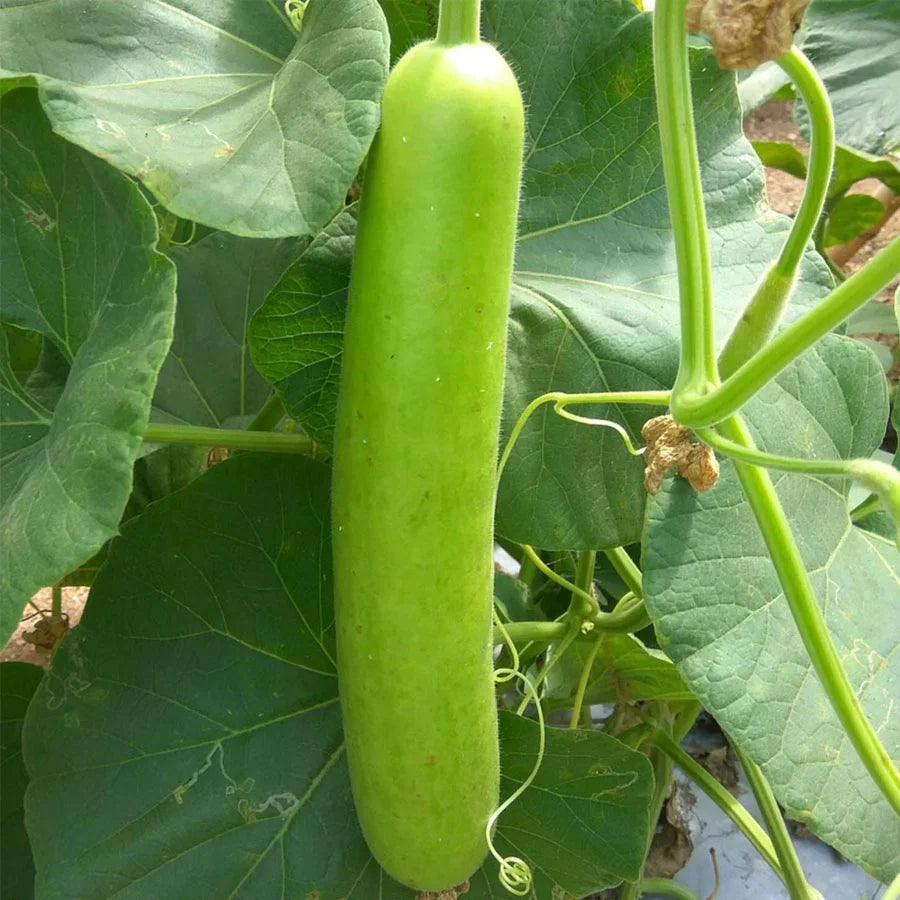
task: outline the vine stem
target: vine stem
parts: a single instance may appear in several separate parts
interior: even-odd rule
[[[285,409],[282,400],[277,394],[273,392],[266,402],[247,427],[247,431],[271,431],[285,415]]]
[[[764,274],[757,288],[720,354],[718,364],[720,377],[726,378],[748,360],[770,339],[783,315],[793,289],[800,263],[822,213],[826,200],[833,167],[835,146],[834,119],[826,89],[809,60],[798,48],[794,47],[776,61],[791,80],[807,107],[811,126],[810,151],[803,197],[779,256]]]
[[[591,598],[591,603],[582,610],[583,616],[596,616],[599,612],[599,607],[593,593],[593,578],[596,561],[596,550],[583,550],[578,553],[575,581],[575,585],[585,594]]]
[[[588,654],[588,658],[584,664],[577,688],[570,720],[569,728],[574,729],[578,728],[585,693],[591,670],[599,648],[601,639],[598,635]],[[575,585],[593,598],[593,578],[596,561],[596,550],[584,550],[579,552],[576,572]]]
[[[674,766],[669,756],[658,747],[651,743],[647,749],[654,776],[654,788],[649,808],[650,827],[645,852],[645,863],[655,835],[655,826],[659,819],[671,784]],[[677,744],[692,727],[701,709],[700,704],[695,701],[688,701],[672,726],[673,738]],[[644,881],[640,880],[625,884],[620,891],[619,900],[637,900],[641,897]]]
[[[735,469],[757,522],[804,645],[821,684],[848,737],[876,785],[895,811],[900,815],[900,776],[862,709],[829,634],[785,514],[768,473],[765,469],[735,461]],[[726,438],[751,449],[755,449],[749,430],[740,416],[734,416],[718,426]]]
[[[143,436],[144,443],[183,444],[214,447],[242,450],[302,454],[318,460],[329,459],[329,452],[327,448],[305,436],[276,432],[254,431],[185,425],[148,423]]]
[[[900,548],[900,472],[891,465],[872,459],[864,458],[841,460],[804,459],[766,453],[731,441],[719,435],[713,429],[697,429],[695,433],[708,445],[722,454],[750,465],[813,476],[851,478],[876,493],[877,509],[886,506],[898,525],[897,543]],[[850,515],[853,521],[856,511]]]
[[[679,423],[692,428],[710,426],[728,418],[753,396],[759,389],[876,294],[900,272],[900,237],[897,237],[812,309],[781,331],[760,351],[725,380],[717,389],[704,395],[697,393],[672,393],[672,414]]]
[[[582,669],[573,703],[569,726],[570,730],[578,729],[584,699],[591,672],[602,641],[602,636],[598,635],[590,649]]]
[[[774,267],[784,276],[793,279],[825,204],[834,164],[835,142],[834,116],[825,86],[812,64],[802,51],[795,46],[776,61],[788,76],[805,104],[808,114],[811,132],[806,181],[802,198],[787,239]]]
[[[560,640],[569,632],[569,625],[564,621],[529,621],[525,622],[510,622],[504,623],[504,630],[513,643],[525,643],[536,642],[549,643]],[[506,639],[495,630],[494,639],[495,646],[501,643]]]
[[[658,118],[665,183],[673,232],[678,279],[681,329],[681,351],[679,368],[672,400],[683,394],[701,396],[719,383],[715,354],[712,281],[706,221],[693,116],[688,53],[684,16],[686,0],[658,0],[653,17],[653,49]]]
[[[58,582],[51,587],[51,620],[57,622],[62,620],[62,584]]]
[[[658,729],[653,732],[651,739],[691,780],[695,782],[738,827],[767,862],[778,877],[784,882],[785,878],[776,851],[770,838],[744,807],[708,772],[685,751],[671,737]]]
[[[608,549],[603,551],[608,560],[627,587],[638,599],[643,599],[642,576],[641,571],[622,546]]]
[[[691,99],[688,52],[684,21],[685,0],[659,0],[654,13],[653,42],[656,93],[664,170],[678,272],[681,325],[681,359],[671,402],[672,415],[678,423],[690,427],[709,426],[727,419],[771,379],[891,281],[900,270],[900,236],[834,290],[823,301],[784,330],[719,384],[718,369],[714,355],[714,327],[709,252]],[[813,100],[810,115],[820,115],[824,107]],[[802,66],[797,65],[795,74],[801,73]]]
[[[898,874],[886,889],[879,900],[898,900],[900,897],[900,872]]]
[[[776,800],[769,784],[761,770],[736,744],[731,744],[740,762],[764,820],[771,840],[781,865],[786,887],[792,900],[812,900],[812,897],[821,897],[817,892],[813,893],[805,878],[802,868]]]

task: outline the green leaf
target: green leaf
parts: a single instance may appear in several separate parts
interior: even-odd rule
[[[174,266],[156,250],[156,217],[138,188],[116,171],[51,134],[31,89],[4,96],[0,149],[4,165],[2,218],[0,224],[3,264],[0,274],[4,320],[43,333],[45,357],[51,348],[63,370],[71,367],[62,395],[33,389],[33,377],[24,388],[8,365],[4,339],[0,339],[0,423],[3,447],[0,465],[0,640],[6,642],[25,604],[38,588],[53,583],[93,555],[116,530],[130,491],[133,461],[139,450],[157,374],[171,340],[174,311]]]
[[[207,896],[355,898],[390,897],[412,900],[416,893],[392,883],[372,861],[357,825],[343,752],[334,658],[327,467],[301,458],[247,454],[228,460],[125,525],[94,585],[80,625],[64,639],[27,715],[24,752],[33,777],[25,801],[41,896],[195,898],[198,882]],[[557,883],[578,895],[637,875],[646,845],[652,777],[647,759],[606,734],[547,730],[547,752],[535,785],[502,815],[496,838],[502,853],[516,852],[534,863],[539,886]],[[503,790],[509,793],[529,774],[537,749],[537,724],[506,714],[501,723]],[[472,900],[500,896],[496,862],[489,859],[473,880]]]
[[[889,882],[900,866],[900,821],[869,778],[831,708],[809,662],[757,526],[730,463],[724,460],[718,485],[709,493],[695,494],[682,479],[670,478],[661,493],[649,504],[643,556],[645,598],[663,650],[674,660],[683,678],[728,733],[760,766],[783,806],[828,843],[881,879]],[[900,720],[893,711],[900,686],[896,628],[884,626],[895,621],[900,554],[892,543],[851,526],[847,508],[847,482],[773,472],[773,478],[839,654],[867,715],[888,749],[900,742]],[[882,440],[887,409],[886,386],[880,367],[870,352],[853,339],[831,336],[798,360],[746,407],[746,416],[760,448],[773,452],[816,458],[869,457]]]
[[[871,299],[847,320],[847,333],[852,335],[865,334],[897,334],[900,326],[894,311],[892,304],[882,302],[877,299]]]
[[[895,0],[813,0],[805,15],[801,45],[825,83],[834,111],[837,138],[842,143],[861,151],[882,155],[900,147],[900,109],[895,99],[897,86],[900,81],[900,7]],[[806,114],[802,103],[797,103],[798,120],[806,127]]]
[[[30,846],[24,823],[24,799],[28,778],[22,755],[22,730],[26,711],[43,675],[41,667],[19,662],[3,662],[0,666],[0,831],[4,837],[0,846],[0,895],[15,900],[28,900],[34,896],[34,865]]]
[[[531,787],[501,815],[495,841],[501,856],[518,856],[531,864],[535,878],[533,895],[540,898],[558,897],[563,890],[578,898],[639,876],[650,831],[649,808],[654,781],[648,759],[611,736],[594,731],[545,728],[546,746],[541,767]],[[508,712],[500,712],[502,795],[507,796],[527,778],[534,765],[538,744],[538,723]],[[503,896],[496,884],[496,863],[489,860],[472,881],[474,898]],[[480,887],[493,881],[491,893]]]
[[[600,638],[601,645],[596,655],[583,702],[590,704],[670,699],[675,700],[693,699],[693,695],[685,685],[672,662],[663,652],[646,647],[636,636],[609,634]],[[566,652],[546,677],[546,695],[550,700],[566,701],[571,698],[591,650],[590,642],[577,641]]]
[[[752,145],[763,165],[772,168],[778,169],[801,179],[805,179],[807,172],[806,158],[793,144],[777,141],[753,141]]]
[[[838,145],[835,152],[834,171],[828,193],[830,199],[842,196],[851,187],[859,181],[869,178],[876,178],[896,192],[900,194],[900,170],[895,162],[889,159],[873,157],[844,146]]]
[[[327,444],[331,442],[336,411],[345,314],[357,210],[351,207],[340,214],[311,244],[280,280],[251,321],[249,332],[250,350],[254,364],[280,395],[289,415],[298,421],[313,439]]]
[[[380,96],[388,69],[388,32],[377,0],[310,0],[299,39],[283,14],[281,2],[233,0],[210,4],[201,0],[131,0],[111,5],[55,0],[36,4],[5,0],[0,5],[0,75],[34,73],[42,101],[57,133],[139,179],[171,211],[184,218],[247,236],[275,237],[316,233],[338,210],[376,131]]]
[[[323,900],[342,896],[369,858],[355,821],[344,763],[334,661],[327,468],[298,458],[244,455],[219,464],[187,488],[160,501],[124,527],[94,585],[80,625],[61,644],[25,726],[25,754],[33,778],[26,803],[41,896],[193,897],[200,882],[205,895],[220,897],[239,891],[246,897],[301,896],[318,889]]]
[[[186,248],[173,248],[168,252],[178,269],[178,297],[173,344],[159,374],[154,400],[154,420],[217,427],[240,420],[244,423],[263,406],[272,389],[251,364],[247,331],[251,317],[287,267],[300,255],[307,243],[306,239],[256,240],[220,232],[211,235]]]
[[[547,391],[645,390],[670,388],[677,368],[678,320],[676,269],[661,168],[652,72],[651,19],[628,0],[571,0],[561,9],[540,0],[488,0],[483,15],[485,37],[498,45],[517,73],[528,108],[529,130],[508,347],[504,411],[504,435],[530,400]],[[594,549],[634,543],[640,538],[644,501],[641,461],[627,454],[619,437],[608,429],[565,422],[544,407],[525,430],[500,483],[497,528],[507,538],[546,549]],[[741,114],[731,74],[722,73],[707,54],[696,50],[691,57],[718,309],[717,332],[723,341],[791,225],[764,205],[761,166],[741,130]],[[287,409],[318,441],[331,442],[350,252],[350,233],[339,218],[291,271],[262,306],[250,330],[253,362],[282,395]],[[799,315],[832,285],[825,262],[812,253],[805,259],[789,316]],[[578,412],[621,422],[636,440],[643,422],[658,409],[586,407]]]
[[[401,55],[415,43],[436,36],[439,0],[379,0],[387,22],[390,34],[392,64],[398,60]]]
[[[880,221],[885,211],[884,205],[876,198],[864,193],[844,195],[832,208],[828,219],[824,237],[824,246],[828,247],[847,243]]]

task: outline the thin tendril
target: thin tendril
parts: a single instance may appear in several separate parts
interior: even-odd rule
[[[191,231],[187,238],[180,241],[172,240],[168,241],[171,246],[185,246],[189,245],[196,235],[197,224],[195,221],[191,221]]]
[[[622,439],[629,454],[635,456],[643,455],[647,447],[636,448],[632,441],[630,436],[623,426],[612,420],[581,416],[567,411],[565,407],[567,401],[557,401],[552,409],[561,417],[578,423],[608,427],[617,432]]]
[[[299,32],[301,28],[303,18],[308,0],[285,0],[284,7],[284,11],[292,26]]]
[[[668,406],[671,396],[671,391],[650,391],[607,392],[587,394],[569,394],[562,392],[549,392],[534,399],[524,409],[512,429],[498,464],[497,478],[498,484],[514,447],[531,415],[541,406],[553,402],[557,413],[564,415],[560,410],[567,405],[575,403],[588,405],[593,404],[613,405],[620,404],[637,404],[653,406]],[[607,423],[603,420],[590,420],[591,424]],[[633,453],[633,446],[629,439],[626,444]],[[573,414],[566,413],[564,418],[574,418]]]
[[[509,892],[517,896],[526,896],[530,891],[533,879],[532,871],[527,862],[519,857],[511,856],[503,857],[495,847],[492,836],[493,829],[501,814],[525,792],[535,779],[542,763],[545,751],[545,733],[543,712],[536,687],[526,675],[518,670],[518,655],[495,609],[494,620],[513,656],[515,667],[496,669],[493,676],[497,683],[506,683],[516,678],[521,679],[525,686],[527,693],[534,701],[537,712],[539,728],[539,747],[534,766],[527,777],[512,794],[495,809],[485,826],[485,833],[489,851],[499,864],[498,880]]]

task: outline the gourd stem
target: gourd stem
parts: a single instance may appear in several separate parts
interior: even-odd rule
[[[596,550],[583,550],[578,553],[575,581],[576,586],[593,598],[593,578],[596,559]],[[595,603],[582,609],[583,617],[589,617],[599,611],[599,606]]]
[[[818,221],[825,203],[834,162],[835,142],[834,117],[825,86],[807,57],[795,46],[776,61],[791,80],[807,109],[811,126],[810,149],[804,193],[789,234],[774,267],[783,275],[793,279],[803,254]]]
[[[734,744],[732,746],[739,760],[752,791],[756,799],[783,871],[786,886],[792,900],[810,900],[811,893],[780,810],[771,788],[759,767]]]
[[[271,431],[285,415],[285,409],[282,401],[278,394],[273,392],[264,405],[249,424],[247,430],[252,431]]]
[[[653,17],[653,48],[658,119],[663,167],[677,266],[681,330],[681,357],[673,395],[673,403],[682,391],[701,394],[719,383],[714,338],[712,281],[707,229],[692,106],[688,50],[684,14],[686,0],[658,0]]]
[[[651,739],[691,780],[701,788],[738,827],[763,857],[781,880],[786,880],[771,839],[743,806],[733,797],[731,793],[685,751],[668,735],[657,729]]]
[[[609,561],[626,586],[637,597],[643,600],[642,573],[623,547],[608,548],[603,551]]]
[[[547,643],[561,640],[570,630],[570,626],[564,621],[530,621],[526,622],[512,622],[504,623],[504,630],[512,641],[519,644],[533,641]],[[495,645],[503,643],[504,637],[500,631],[495,629],[494,640]]]
[[[824,692],[849,739],[875,784],[896,812],[900,815],[900,775],[864,713],[829,633],[786,516],[768,472],[756,466],[735,462],[735,469],[760,530],[799,633]],[[755,449],[750,432],[741,417],[733,416],[718,426],[724,436],[751,449]]]
[[[602,641],[602,635],[597,635],[589,651],[581,672],[574,699],[570,718],[569,729],[574,730],[578,728],[581,716],[584,699],[592,668]]]
[[[716,389],[704,395],[702,391],[673,393],[672,414],[678,423],[693,428],[712,425],[725,420],[756,394],[758,390],[814,344],[875,295],[900,272],[900,237],[898,237],[833,291],[815,307],[780,332],[757,354],[739,368]]]
[[[776,61],[790,78],[806,105],[811,123],[811,140],[807,175],[803,197],[787,238],[776,261],[764,274],[719,356],[719,373],[721,378],[727,378],[768,342],[780,322],[793,290],[799,265],[825,204],[834,161],[835,140],[833,115],[825,87],[812,65],[799,49],[793,48]]]
[[[184,425],[149,423],[144,432],[143,439],[145,443],[182,444],[254,451],[289,453],[297,453],[321,460],[327,459],[330,455],[327,448],[304,436],[275,432],[257,432],[244,430]]]
[[[436,41],[440,45],[448,46],[478,43],[480,39],[480,25],[481,5],[480,0],[440,0],[439,14]]]

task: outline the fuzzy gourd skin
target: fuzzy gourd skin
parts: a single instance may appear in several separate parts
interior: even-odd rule
[[[334,451],[333,532],[339,686],[352,788],[362,829],[375,858],[393,878],[418,890],[442,890],[461,883],[480,866],[487,852],[485,825],[499,798],[499,761],[492,653],[493,513],[507,322],[523,144],[523,108],[516,80],[500,54],[487,43],[446,45],[428,41],[409,50],[390,75],[383,100],[382,123],[367,165],[352,273]]]

